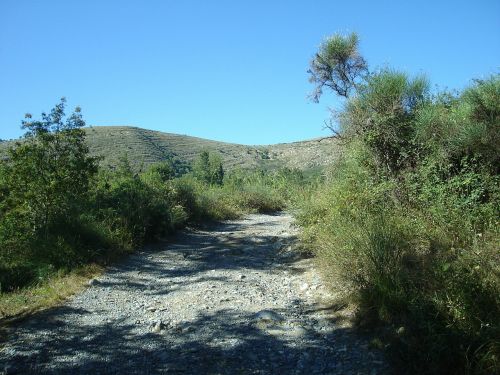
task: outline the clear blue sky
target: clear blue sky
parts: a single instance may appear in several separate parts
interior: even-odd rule
[[[360,35],[362,52],[372,69],[387,65],[412,73],[426,73],[433,84],[454,89],[464,88],[475,77],[479,78],[500,71],[500,0],[452,1],[264,1],[256,0],[168,1],[108,1],[74,0],[56,1],[0,0],[0,138],[7,139],[21,136],[20,122],[27,111],[39,117],[40,112],[50,110],[60,97],[67,96],[69,107],[81,105],[85,119],[89,125],[129,125],[244,144],[263,144],[292,141],[327,135],[322,122],[328,117],[327,107],[336,104],[332,96],[325,97],[320,104],[311,103],[306,97],[312,88],[307,79],[308,63],[321,41],[331,33],[356,31]]]

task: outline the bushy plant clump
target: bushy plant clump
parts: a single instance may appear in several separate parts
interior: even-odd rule
[[[282,169],[273,172],[236,170],[226,174],[222,184],[211,184],[199,179],[196,174],[188,174],[174,181],[175,190],[179,200],[184,203],[191,218],[196,221],[217,220],[236,218],[245,213],[270,213],[279,211],[293,204],[295,199],[301,194],[306,194],[309,183],[299,170]]]
[[[405,74],[386,69],[363,76],[353,89],[354,93],[347,98],[344,109],[337,114],[339,136],[345,140],[346,148],[342,158],[331,169],[326,180],[303,205],[299,220],[304,228],[304,240],[312,246],[326,275],[337,286],[343,286],[359,306],[358,323],[371,327],[382,324],[386,329],[388,347],[399,366],[398,372],[417,373],[490,374],[499,372],[500,342],[500,257],[499,253],[500,181],[499,173],[500,95],[500,76],[496,75],[484,80],[478,80],[460,94],[440,93],[432,95],[424,78],[409,79]]]

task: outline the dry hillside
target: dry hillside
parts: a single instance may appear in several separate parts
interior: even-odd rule
[[[335,138],[322,138],[298,142],[261,146],[252,146],[214,141],[190,136],[167,133],[128,126],[97,126],[86,128],[87,138],[91,153],[102,157],[101,165],[113,167],[123,155],[127,156],[133,167],[137,170],[168,158],[177,158],[181,164],[189,164],[201,151],[205,150],[218,152],[222,156],[225,168],[229,170],[237,168],[257,168],[272,169],[282,167],[298,168],[303,170],[319,168],[331,163],[338,154],[340,146]],[[12,142],[1,142],[0,149],[4,150]]]

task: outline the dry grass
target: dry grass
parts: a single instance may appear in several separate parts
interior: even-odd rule
[[[70,296],[84,289],[87,284],[88,280],[102,273],[103,268],[95,264],[90,264],[74,270],[68,273],[59,273],[38,285],[33,287],[20,289],[16,291],[8,293],[0,294],[0,337],[1,339],[2,333],[9,324],[13,322],[27,317],[39,311],[53,307],[58,305]]]

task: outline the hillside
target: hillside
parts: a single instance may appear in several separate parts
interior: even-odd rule
[[[222,156],[225,168],[229,170],[237,168],[257,168],[272,169],[282,167],[298,168],[303,170],[321,167],[331,163],[335,158],[339,150],[338,140],[331,138],[323,138],[291,143],[286,143],[264,146],[251,146],[215,141],[194,137],[125,126],[97,126],[86,129],[88,143],[92,154],[102,156],[101,166],[112,167],[116,165],[120,157],[126,154],[134,169],[138,170],[143,167],[170,157],[176,158],[182,164],[188,164],[203,150],[216,151]],[[10,142],[1,142],[0,149],[4,150]]]
[[[169,157],[174,157],[185,163],[189,163],[203,150],[216,151],[222,156],[226,169],[259,167],[267,169],[284,166],[305,169],[323,166],[331,162],[337,154],[338,148],[335,139],[329,138],[264,146],[249,146],[215,141],[194,137],[150,130],[135,127],[115,126],[100,126],[87,129],[87,138],[92,154],[103,156],[102,166],[113,166],[122,155],[126,154],[135,168],[163,160]]]

